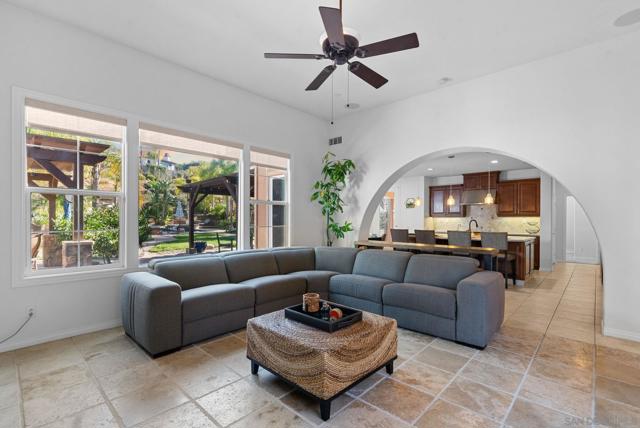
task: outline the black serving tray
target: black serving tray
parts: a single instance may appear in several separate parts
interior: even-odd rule
[[[320,316],[321,312],[312,313],[304,312],[302,309],[302,304],[295,305],[285,308],[285,318],[287,318],[331,333],[354,324],[362,320],[362,311],[349,307],[329,302],[331,308],[337,308],[341,309],[343,313],[343,317],[337,320],[325,320]],[[322,300],[319,306],[322,306]]]

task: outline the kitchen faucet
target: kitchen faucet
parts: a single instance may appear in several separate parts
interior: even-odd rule
[[[468,230],[470,233],[472,229],[471,228],[471,224],[474,223],[475,223],[477,229],[478,227],[479,229],[479,225],[477,221],[477,220],[472,218],[469,222],[468,229]]]

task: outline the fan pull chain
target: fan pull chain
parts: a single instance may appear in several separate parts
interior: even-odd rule
[[[347,72],[347,99],[346,106],[348,110],[350,107],[350,82],[349,75],[350,73],[348,65],[346,68]]]
[[[331,77],[331,125],[335,124],[334,123],[334,75],[332,72]]]

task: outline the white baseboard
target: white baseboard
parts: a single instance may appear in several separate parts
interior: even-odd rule
[[[45,336],[18,341],[0,346],[0,352],[5,352],[52,341],[71,337],[120,326],[122,323],[120,319],[113,320],[76,329],[70,329]]]
[[[640,332],[636,332],[619,329],[607,327],[603,325],[603,335],[623,339],[635,341],[640,342]]]
[[[601,263],[599,258],[589,257],[567,257],[565,261],[569,263],[588,264],[592,264],[596,265]]]

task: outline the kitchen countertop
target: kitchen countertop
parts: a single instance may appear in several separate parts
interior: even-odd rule
[[[536,240],[536,236],[532,235],[508,234],[508,242],[522,242],[524,243],[534,241]],[[446,232],[435,232],[436,239],[447,239],[448,237]],[[477,242],[481,241],[480,233],[474,232],[472,235],[472,240]]]

